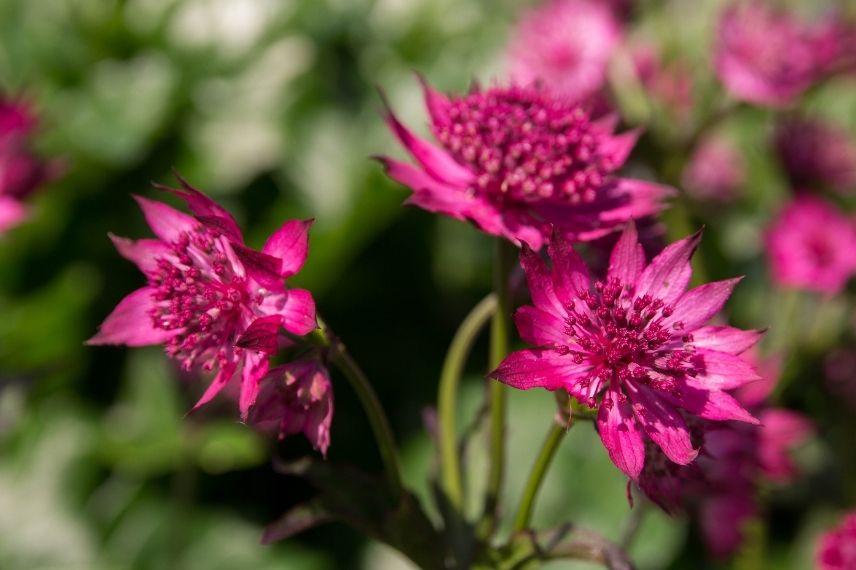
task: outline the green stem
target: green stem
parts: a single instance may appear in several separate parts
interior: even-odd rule
[[[490,459],[487,489],[483,517],[488,535],[495,529],[499,495],[503,480],[505,445],[505,429],[506,401],[505,386],[493,380],[490,385]],[[489,364],[491,369],[495,369],[508,353],[511,315],[511,304],[508,284],[511,271],[517,252],[513,245],[501,238],[496,239],[496,255],[494,271],[494,288],[497,299],[497,310],[493,317],[491,325]]]
[[[356,393],[366,413],[378,444],[380,454],[391,489],[396,497],[404,492],[393,434],[388,419],[372,386],[363,372],[347,351],[344,345],[331,334],[327,326],[319,319],[319,326],[314,335],[323,345],[329,347],[330,361],[335,364],[347,379]]]
[[[531,519],[536,497],[548,469],[563,438],[568,431],[565,427],[553,421],[528,478],[515,518],[513,530],[520,531],[528,528]]]
[[[461,324],[454,336],[445,359],[440,378],[438,396],[439,438],[442,484],[452,508],[460,510],[463,492],[456,433],[456,407],[459,382],[466,359],[477,336],[492,315],[496,312],[498,297],[494,294],[490,294],[473,308]]]

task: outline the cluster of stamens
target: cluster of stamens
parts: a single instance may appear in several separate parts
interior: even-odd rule
[[[526,203],[550,200],[573,204],[593,202],[616,166],[599,152],[600,136],[592,126],[587,114],[580,106],[551,98],[534,89],[512,87],[503,89],[497,88],[485,92],[477,91],[451,101],[447,113],[448,120],[434,122],[432,126],[435,136],[457,161],[469,167],[477,176],[474,190],[494,198]]]
[[[672,316],[674,309],[659,299],[646,294],[634,297],[631,290],[615,278],[604,282],[596,282],[594,291],[585,291],[567,306],[568,315],[565,320],[565,332],[579,348],[570,346],[558,347],[561,352],[568,355],[578,364],[588,361],[594,366],[594,376],[606,382],[613,378],[622,382],[633,381],[680,397],[679,378],[685,376],[695,376],[698,372],[693,361],[692,334],[679,335],[684,326],[680,320],[666,325],[665,320]],[[580,387],[587,388],[591,380],[585,380]],[[677,348],[674,342],[677,338],[680,342]],[[609,407],[612,402],[603,402]]]
[[[155,289],[154,298],[157,304],[150,314],[154,327],[168,331],[181,330],[167,342],[166,350],[169,355],[182,363],[182,367],[188,370],[199,363],[206,371],[225,364],[230,350],[241,350],[232,347],[237,324],[242,314],[253,300],[260,303],[261,299],[251,299],[244,279],[235,274],[221,242],[223,238],[207,228],[199,227],[191,232],[183,232],[177,240],[171,244],[171,256],[157,258],[158,273],[150,278],[150,286]]]

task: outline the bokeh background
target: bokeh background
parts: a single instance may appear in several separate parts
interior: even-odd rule
[[[42,119],[35,145],[42,154],[63,159],[66,174],[34,197],[34,217],[0,239],[0,569],[392,569],[408,567],[396,555],[341,525],[331,525],[274,546],[259,546],[262,527],[310,492],[302,481],[273,473],[270,455],[297,456],[310,450],[300,439],[276,446],[237,421],[227,404],[185,417],[202,384],[180,374],[158,349],[89,348],[83,344],[118,300],[143,281],[137,270],[114,252],[106,233],[143,237],[149,232],[130,194],[154,195],[150,181],[170,183],[172,167],[230,209],[255,247],[286,218],[315,217],[309,262],[294,283],[312,290],[325,319],[359,360],[379,392],[402,447],[407,481],[429,505],[433,452],[422,418],[436,396],[436,381],[447,344],[460,319],[491,287],[491,241],[466,225],[400,206],[407,192],[386,178],[370,155],[398,152],[380,117],[380,87],[406,122],[425,125],[416,70],[442,90],[461,92],[475,79],[487,82],[503,76],[503,52],[523,3],[499,0],[0,0],[0,90],[31,100]],[[729,562],[709,562],[693,525],[648,509],[632,553],[640,569],[756,568],[760,547],[769,568],[809,569],[815,538],[856,500],[856,363],[830,386],[823,362],[831,349],[853,354],[854,292],[833,298],[772,290],[763,256],[762,231],[791,190],[768,144],[773,114],[747,106],[719,126],[736,141],[748,167],[739,201],[726,208],[680,198],[681,219],[665,219],[674,238],[703,223],[709,228],[701,252],[709,279],[747,274],[728,309],[739,326],[767,327],[788,307],[796,307],[774,335],[775,348],[788,356],[777,403],[808,413],[818,424],[818,437],[797,452],[805,476],[793,486],[766,489],[767,516],[754,545]],[[544,525],[571,520],[617,538],[629,519],[624,482],[587,424],[569,434],[543,490],[535,520]],[[721,89],[711,71],[709,54],[718,2],[645,1],[633,5],[633,35],[687,61],[703,117]],[[517,500],[529,464],[554,413],[549,394],[512,394],[507,509]],[[348,386],[336,376],[336,406],[329,460],[379,468],[366,420]],[[649,128],[629,166],[643,175],[658,176],[681,124],[665,110],[641,113],[631,96],[624,103],[628,122]],[[827,82],[805,98],[805,108],[856,134],[856,79]],[[463,397],[467,418],[480,406],[486,349],[481,343],[472,357]],[[469,465],[478,472],[482,437],[476,433]],[[555,562],[554,568],[590,568]]]

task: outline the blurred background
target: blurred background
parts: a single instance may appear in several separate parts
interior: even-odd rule
[[[429,509],[433,450],[422,417],[436,398],[436,381],[447,345],[460,319],[491,288],[491,241],[467,225],[400,206],[408,192],[387,179],[369,155],[398,153],[380,117],[380,87],[404,121],[423,130],[426,122],[416,70],[442,90],[462,93],[475,78],[487,83],[502,76],[505,45],[524,3],[507,0],[0,0],[0,92],[25,98],[41,118],[34,144],[40,155],[61,159],[65,173],[32,198],[32,217],[0,238],[0,569],[393,569],[409,567],[398,556],[341,525],[329,525],[272,547],[258,544],[263,527],[310,492],[302,481],[272,472],[271,453],[295,457],[311,450],[299,437],[275,446],[238,421],[227,403],[185,418],[203,383],[180,374],[158,349],[89,348],[82,345],[119,300],[144,281],[134,266],[116,255],[106,232],[137,238],[150,234],[130,194],[156,195],[149,182],[172,183],[172,168],[231,210],[255,248],[286,218],[315,217],[309,261],[293,284],[313,290],[321,313],[366,370],[390,415],[402,450],[407,479]],[[763,254],[763,230],[792,190],[769,144],[774,115],[765,109],[745,107],[718,126],[734,143],[746,165],[737,198],[729,207],[682,195],[679,220],[666,218],[671,238],[708,225],[701,253],[708,279],[747,274],[728,308],[736,326],[767,327],[789,306],[789,326],[772,341],[787,357],[777,403],[809,414],[818,426],[818,436],[796,452],[805,476],[790,487],[764,489],[767,505],[760,539],[769,568],[809,569],[816,536],[856,501],[856,377],[853,288],[836,297],[772,290]],[[681,139],[673,131],[710,115],[721,89],[710,69],[710,51],[719,3],[647,1],[632,4],[630,37],[684,63],[697,99],[690,116],[674,117],[671,106],[643,103],[631,89],[621,103],[626,124],[648,127],[629,168],[652,178],[670,174],[659,154]],[[610,462],[589,425],[570,433],[541,494],[536,521],[544,526],[571,520],[617,539],[629,521],[624,479]],[[632,554],[641,569],[756,568],[750,551],[729,562],[710,562],[689,520],[647,509]],[[336,406],[329,460],[380,468],[368,425],[348,385],[335,377]],[[554,413],[550,394],[514,394],[511,401],[510,456],[513,465],[528,466]],[[856,136],[856,79],[828,81],[805,96],[803,106]],[[462,409],[468,419],[480,405],[486,348],[480,343],[471,360]],[[527,469],[512,469],[505,496],[509,511],[519,495]],[[471,471],[479,472],[481,437],[472,443]],[[853,205],[852,195],[836,198],[846,211]],[[551,568],[591,568],[583,564],[554,563]],[[833,350],[839,359],[827,373]]]

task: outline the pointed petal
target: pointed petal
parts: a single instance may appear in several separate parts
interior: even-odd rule
[[[668,305],[678,299],[685,291],[691,276],[691,269],[689,260],[697,247],[702,235],[700,231],[691,236],[669,245],[661,253],[656,256],[640,275],[636,292],[637,296],[648,294],[655,298],[660,298]]]
[[[645,265],[645,257],[643,249],[639,241],[635,223],[630,222],[626,227],[611,253],[607,275],[609,279],[616,279],[627,285],[633,286],[637,281]]]
[[[601,142],[600,149],[601,155],[609,159],[613,165],[617,168],[624,164],[643,131],[641,128],[637,128],[618,135],[607,137]]]
[[[488,376],[517,389],[526,390],[537,387],[544,388],[551,391],[573,385],[583,378],[591,367],[589,363],[577,364],[568,356],[560,355],[551,349],[527,349],[513,352],[501,362],[497,369],[491,372]]]
[[[692,331],[693,346],[736,355],[744,352],[756,344],[761,338],[763,332],[756,330],[744,330],[726,326],[705,326]]]
[[[552,274],[541,257],[525,244],[520,251],[520,263],[525,273],[530,294],[534,305],[538,308],[562,318],[566,317],[566,309],[555,294]]]
[[[739,402],[728,394],[717,390],[704,390],[689,386],[681,388],[681,393],[679,398],[664,396],[675,404],[685,409],[692,414],[701,418],[717,421],[726,421],[733,420],[756,424],[760,422],[741,406]]]
[[[667,327],[679,322],[682,324],[681,330],[690,332],[706,323],[720,311],[732,293],[733,289],[742,279],[743,277],[703,284],[683,294],[674,305],[674,312],[669,318],[665,319],[663,324]]]
[[[152,275],[157,273],[158,269],[158,259],[169,255],[172,251],[169,245],[159,240],[153,239],[132,240],[115,235],[111,233],[108,235],[119,253],[125,258],[135,263],[142,272],[147,275]]]
[[[133,195],[142,210],[148,224],[157,237],[163,241],[169,243],[177,241],[182,232],[192,232],[200,224],[191,216],[183,213],[164,203],[151,200],[137,195]]]
[[[89,345],[115,345],[120,344],[134,347],[161,344],[176,334],[181,330],[168,331],[153,328],[151,312],[155,307],[153,296],[154,290],[148,287],[143,287],[127,295],[116,307],[100,326],[98,333],[85,343]]]
[[[276,290],[282,288],[282,278],[280,274],[282,264],[281,260],[268,254],[256,251],[241,244],[235,243],[230,244],[236,256],[240,261],[249,276],[261,285]]]
[[[610,458],[615,465],[631,479],[636,481],[644,466],[645,454],[645,447],[643,437],[636,422],[632,409],[627,399],[614,387],[610,386],[600,406],[597,420],[598,432]]]
[[[413,190],[413,194],[405,203],[409,205],[415,205],[431,212],[446,214],[460,220],[465,220],[470,204],[474,200],[458,188],[437,180],[422,170],[413,165],[385,157],[377,157],[383,166],[388,176],[403,185]]]
[[[532,306],[522,306],[515,312],[514,319],[521,339],[530,344],[537,346],[545,346],[566,345],[571,341],[565,331],[565,324],[562,320],[551,313],[546,312]]]
[[[447,96],[435,90],[421,74],[417,74],[418,79],[423,89],[425,103],[433,124],[434,123],[447,120],[448,114],[449,100]]]
[[[282,260],[280,274],[284,278],[290,277],[299,272],[305,262],[308,255],[308,248],[309,230],[313,223],[313,219],[306,220],[291,220],[284,223],[277,231],[273,233],[262,248],[263,253]]]
[[[552,277],[554,291],[557,299],[564,307],[579,297],[580,292],[588,291],[590,284],[590,276],[585,263],[569,242],[555,232],[548,246],[548,253],[553,264]]]
[[[753,365],[739,356],[707,349],[698,349],[693,358],[693,364],[697,366],[698,374],[694,377],[687,380],[688,384],[705,389],[728,390],[762,379]]]
[[[243,240],[239,226],[229,212],[209,197],[191,185],[176,172],[173,173],[183,188],[182,190],[155,183],[152,184],[157,189],[171,193],[181,198],[188,206],[190,210],[202,223],[213,227],[225,235],[230,239],[239,243],[243,243]]]
[[[190,411],[189,413],[193,413],[212,400],[215,396],[219,394],[232,378],[237,367],[237,361],[229,361],[219,369],[216,375],[204,393]]]
[[[317,328],[315,304],[313,297],[309,291],[301,289],[287,289],[287,298],[285,304],[280,312],[283,318],[283,327],[291,333],[300,336],[308,334]]]
[[[269,315],[255,320],[250,324],[237,340],[236,346],[245,349],[264,352],[268,354],[275,354],[278,349],[278,342],[279,332],[283,319],[282,315]]]
[[[244,358],[239,399],[239,407],[242,421],[246,422],[248,418],[249,410],[256,400],[258,395],[260,382],[267,372],[269,367],[269,361],[267,355],[263,355],[259,353],[248,352]]]
[[[698,450],[693,447],[688,427],[679,412],[668,402],[647,388],[630,383],[625,383],[628,394],[633,403],[634,414],[637,420],[642,426],[649,437],[661,448],[664,453],[672,462],[684,465],[691,463],[698,456]]]
[[[9,229],[21,223],[28,216],[28,209],[23,203],[16,199],[6,196],[0,196],[0,234],[4,233]]]

